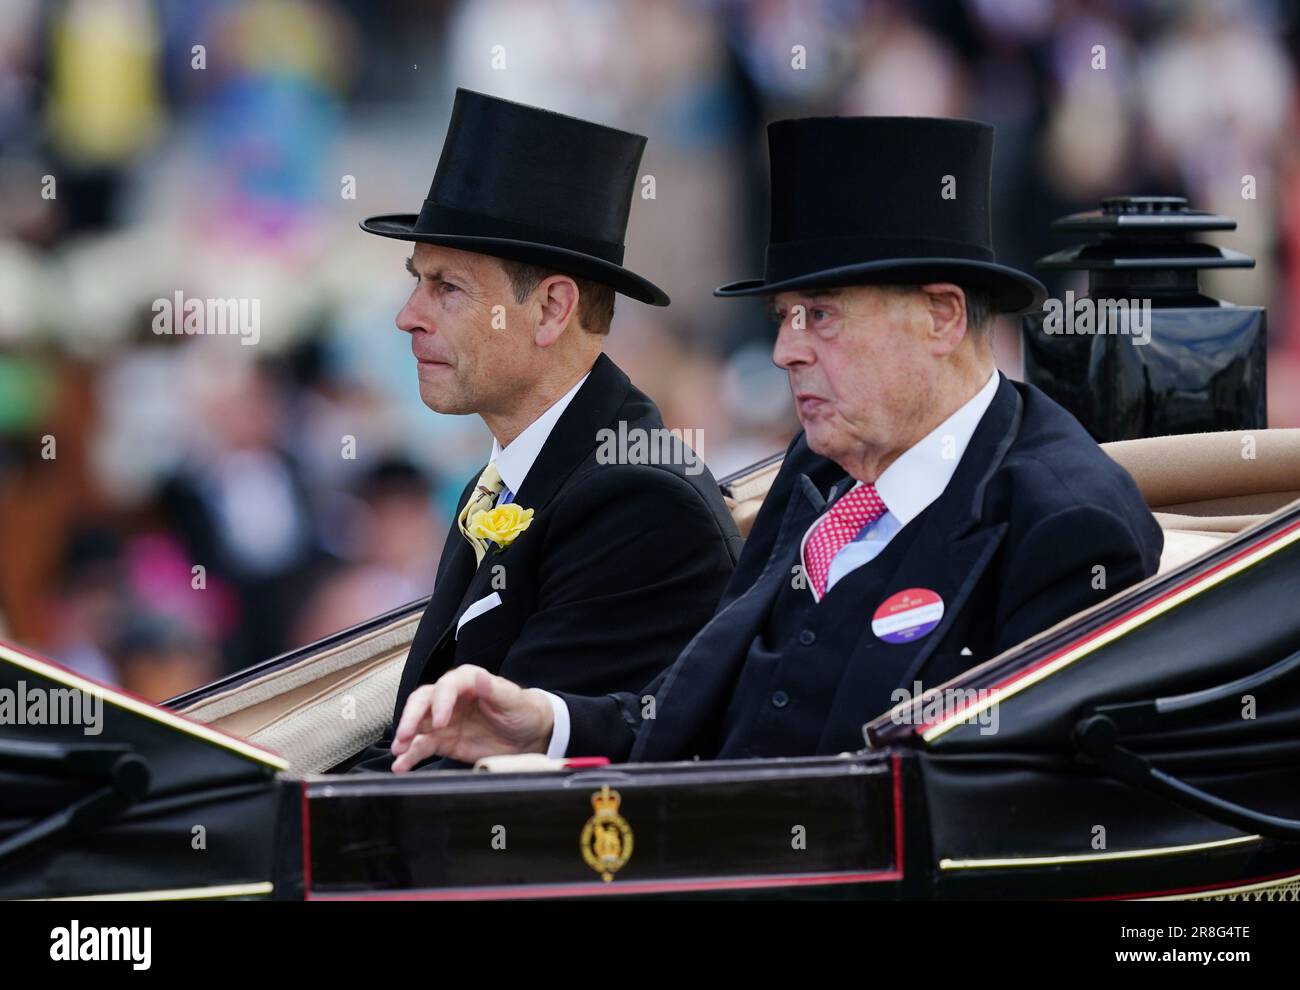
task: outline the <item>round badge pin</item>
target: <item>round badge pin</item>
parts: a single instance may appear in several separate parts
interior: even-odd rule
[[[924,588],[909,588],[891,595],[881,603],[874,613],[872,621],[872,631],[882,641],[896,644],[910,641],[927,634],[935,628],[943,616],[944,606],[942,598],[932,590]]]

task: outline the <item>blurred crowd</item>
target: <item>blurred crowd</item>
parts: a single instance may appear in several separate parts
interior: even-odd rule
[[[455,497],[489,452],[490,439],[477,418],[437,416],[420,405],[408,342],[392,323],[409,289],[404,244],[361,234],[356,221],[375,212],[416,212],[432,176],[456,85],[533,103],[649,135],[642,174],[654,176],[654,197],[634,201],[626,262],[669,290],[674,305],[661,311],[620,298],[608,350],[676,426],[703,431],[702,456],[719,477],[783,447],[796,428],[783,375],[769,363],[771,328],[760,304],[712,299],[712,286],[760,272],[766,231],[765,122],[787,116],[840,113],[966,116],[996,124],[994,232],[1000,259],[1022,268],[1066,244],[1049,222],[1116,193],[1176,194],[1240,222],[1216,242],[1254,255],[1258,267],[1204,278],[1209,294],[1270,309],[1270,425],[1300,425],[1300,3],[1274,0],[122,0],[4,0],[0,13],[0,636],[157,701],[428,594]],[[185,296],[260,300],[260,339],[154,333],[155,300]],[[1015,378],[1021,370],[1017,326],[999,327],[998,363]],[[1067,274],[1049,286],[1083,288]]]

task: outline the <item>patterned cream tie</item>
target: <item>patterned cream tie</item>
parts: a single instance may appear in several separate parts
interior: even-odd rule
[[[489,462],[480,476],[464,508],[457,517],[457,523],[460,533],[473,547],[477,563],[481,563],[487,551],[487,541],[473,536],[468,532],[468,522],[476,512],[491,508],[495,500],[505,485],[494,462]]]

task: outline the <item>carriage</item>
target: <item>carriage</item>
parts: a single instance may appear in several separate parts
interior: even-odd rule
[[[103,702],[102,732],[88,736],[78,724],[0,726],[0,897],[29,898],[527,899],[642,896],[893,898],[1193,898],[1300,899],[1300,450],[1300,430],[1261,429],[1146,438],[1102,445],[1132,474],[1166,533],[1159,573],[887,712],[864,712],[862,748],[830,757],[610,765],[522,758],[487,759],[476,769],[345,775],[336,772],[383,733],[424,602],[418,601],[155,706],[94,683],[18,647],[0,643],[0,690],[80,691]],[[746,532],[779,466],[778,456],[720,482],[741,532]]]

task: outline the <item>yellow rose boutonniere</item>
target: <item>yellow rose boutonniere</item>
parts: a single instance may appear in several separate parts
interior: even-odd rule
[[[473,514],[467,525],[467,529],[471,536],[496,543],[503,549],[509,546],[531,523],[535,511],[530,508],[525,509],[515,503],[508,503],[489,510],[481,510]]]

